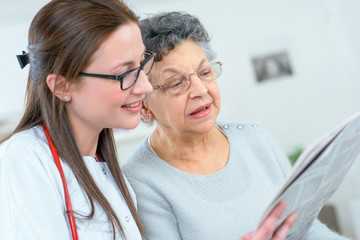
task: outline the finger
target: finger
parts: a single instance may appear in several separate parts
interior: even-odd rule
[[[272,239],[277,239],[275,240],[281,239],[285,239],[288,233],[288,232],[291,228],[295,222],[297,220],[298,216],[296,213],[292,213],[292,214],[288,216],[278,229],[276,231],[274,234]]]
[[[275,230],[276,225],[278,221],[281,217],[286,208],[287,203],[283,202],[279,202],[274,208],[269,215],[263,222],[257,230],[254,235],[254,240],[267,239],[271,236]]]
[[[238,239],[239,240],[252,240],[253,238],[253,236],[254,232],[251,232],[247,234]]]

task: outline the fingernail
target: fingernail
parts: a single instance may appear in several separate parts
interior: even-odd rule
[[[282,202],[284,203],[280,205],[280,209],[281,211],[285,211],[285,210],[287,206],[285,202]]]

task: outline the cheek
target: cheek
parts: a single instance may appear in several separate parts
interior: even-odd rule
[[[182,108],[184,108],[185,102],[183,101],[178,101],[181,99],[178,97],[174,99],[172,96],[160,93],[156,93],[155,95],[151,94],[149,95],[147,100],[145,103],[146,105],[154,115],[156,119],[166,119],[177,118]]]
[[[113,81],[109,81],[111,82],[106,82],[106,84],[99,84],[95,86],[93,86],[93,91],[94,97],[98,98],[98,101],[103,102],[124,100],[128,94],[129,91],[122,91],[120,88],[119,82]]]
[[[97,84],[99,85],[95,86],[95,91],[99,91],[100,94],[105,95],[110,95],[108,96],[114,95],[118,95],[123,93],[125,91],[122,91],[120,87],[120,83],[118,81],[110,80],[105,80],[107,81],[102,84]]]
[[[217,98],[217,100],[216,100],[218,104],[218,107],[222,106],[221,105],[221,95],[220,90],[218,87],[216,92]]]
[[[213,82],[216,84],[210,85],[209,84],[208,89],[209,93],[215,102],[218,102],[220,104],[221,95],[220,94],[220,90],[216,82]]]
[[[164,105],[167,103],[166,98],[166,96],[161,92],[159,92],[163,90],[161,89],[157,90],[156,90],[151,93],[147,95],[144,101],[146,107],[150,109],[149,110],[155,113],[156,112],[157,112],[165,107]]]

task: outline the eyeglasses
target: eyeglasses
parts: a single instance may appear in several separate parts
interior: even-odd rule
[[[78,74],[82,76],[95,77],[109,79],[120,81],[120,86],[122,90],[126,90],[132,87],[136,82],[139,76],[140,72],[140,71],[144,71],[147,76],[150,72],[153,66],[155,53],[150,51],[144,51],[145,59],[143,60],[138,68],[135,68],[125,72],[120,75],[109,75],[97,74],[81,72]]]
[[[167,79],[163,85],[157,85],[153,86],[153,89],[157,89],[164,88],[168,94],[178,94],[188,89],[190,85],[191,81],[191,75],[196,74],[201,80],[205,82],[209,82],[215,80],[220,76],[222,72],[222,67],[221,69],[222,63],[219,61],[217,62],[208,63],[200,67],[197,71],[198,72],[190,73],[183,73],[175,75]]]

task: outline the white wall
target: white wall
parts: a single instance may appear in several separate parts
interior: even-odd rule
[[[288,154],[297,145],[305,146],[317,139],[345,118],[359,110],[360,96],[358,92],[360,88],[358,60],[360,53],[360,1],[356,0],[254,0],[250,1],[240,0],[202,0],[164,1],[128,0],[128,4],[141,16],[160,11],[183,10],[198,16],[212,35],[212,42],[220,60],[224,63],[222,76],[219,82],[222,94],[222,108],[219,119],[232,121],[253,120],[263,124]],[[19,70],[15,55],[25,48],[26,42],[25,38],[30,21],[34,14],[45,1],[38,0],[22,8],[0,2],[0,10],[5,9],[0,15],[0,50],[2,54],[0,60],[1,76],[0,99],[0,121],[11,122],[22,110],[26,76],[26,70]],[[289,54],[295,75],[257,84],[251,62],[251,57],[260,53],[266,53],[285,48]],[[347,236],[354,237],[349,204],[351,199],[360,198],[360,188],[356,186],[360,179],[360,159],[358,159],[338,191],[330,201],[336,204],[341,220],[341,228]],[[122,159],[126,157],[148,131],[143,126],[139,129],[118,135],[119,154]],[[16,16],[15,11],[24,11],[19,20]],[[8,115],[12,117],[9,121]]]
[[[21,54],[21,50],[26,50],[28,28],[33,17],[43,4],[49,1],[43,0],[30,1],[24,0],[15,0],[11,1],[0,1],[0,75],[1,73],[0,82],[0,138],[8,134],[10,130],[14,128],[23,111],[25,90],[29,66],[21,70],[15,55]]]

